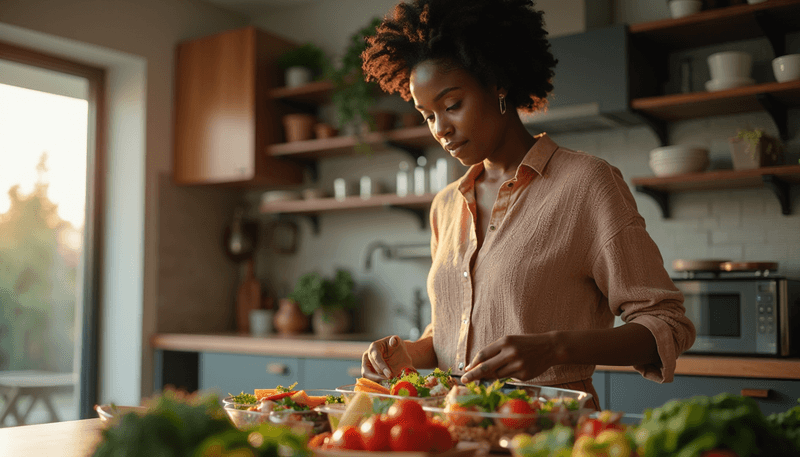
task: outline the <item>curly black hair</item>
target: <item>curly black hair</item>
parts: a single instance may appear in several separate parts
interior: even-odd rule
[[[412,99],[409,89],[410,73],[417,64],[427,60],[436,60],[465,69],[487,88],[494,85],[507,89],[507,101],[521,111],[531,112],[546,108],[547,94],[553,90],[552,79],[557,61],[551,54],[542,12],[533,9],[533,2],[529,0],[412,0],[408,3],[399,3],[377,29],[377,34],[367,39],[367,48],[362,54],[364,75],[368,81],[377,81],[383,90],[389,93],[399,92],[405,101]]]

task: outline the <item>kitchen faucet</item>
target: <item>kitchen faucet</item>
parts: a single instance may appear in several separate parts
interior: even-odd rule
[[[425,303],[425,300],[422,295],[422,288],[415,288],[414,293],[413,309],[409,311],[405,306],[397,306],[395,309],[396,314],[406,318],[411,322],[413,326],[409,331],[409,339],[416,340],[421,335],[422,329],[422,308]]]

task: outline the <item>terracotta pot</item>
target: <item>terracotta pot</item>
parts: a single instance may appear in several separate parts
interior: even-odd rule
[[[390,130],[394,128],[397,117],[396,113],[385,111],[378,111],[371,113],[375,128],[375,131],[385,131]]]
[[[286,141],[288,142],[308,140],[314,138],[314,126],[316,123],[316,117],[309,114],[289,114],[282,117],[285,130]]]
[[[293,300],[284,298],[279,301],[279,308],[274,317],[273,323],[276,330],[282,334],[296,334],[304,332],[309,327],[309,318],[301,310],[298,304]]]
[[[324,309],[326,308],[319,308],[312,314],[312,327],[315,334],[325,336],[344,333],[348,331],[350,327],[351,320],[349,312],[342,308]]]
[[[315,128],[316,139],[322,139],[334,137],[338,135],[338,130],[333,127],[329,124],[325,123],[317,123],[314,128]]]

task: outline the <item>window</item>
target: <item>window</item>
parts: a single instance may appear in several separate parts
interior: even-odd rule
[[[0,393],[3,401],[0,426],[91,417],[97,394],[97,322],[99,287],[99,245],[96,241],[100,232],[102,142],[101,143],[104,71],[0,42]]]

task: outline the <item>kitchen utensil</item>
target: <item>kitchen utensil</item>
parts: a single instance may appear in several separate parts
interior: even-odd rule
[[[223,245],[224,251],[229,258],[235,262],[240,262],[250,258],[254,252],[257,241],[258,225],[256,222],[246,220],[244,217],[244,210],[238,207],[234,212],[234,216],[230,225],[225,228],[223,235]]]
[[[707,259],[693,260],[675,259],[672,264],[673,269],[677,272],[687,272],[710,271],[720,271],[722,263],[730,262],[729,260]]]
[[[800,54],[790,54],[788,55],[780,56],[772,60],[772,65],[774,76],[778,82],[786,82],[800,79]]]

